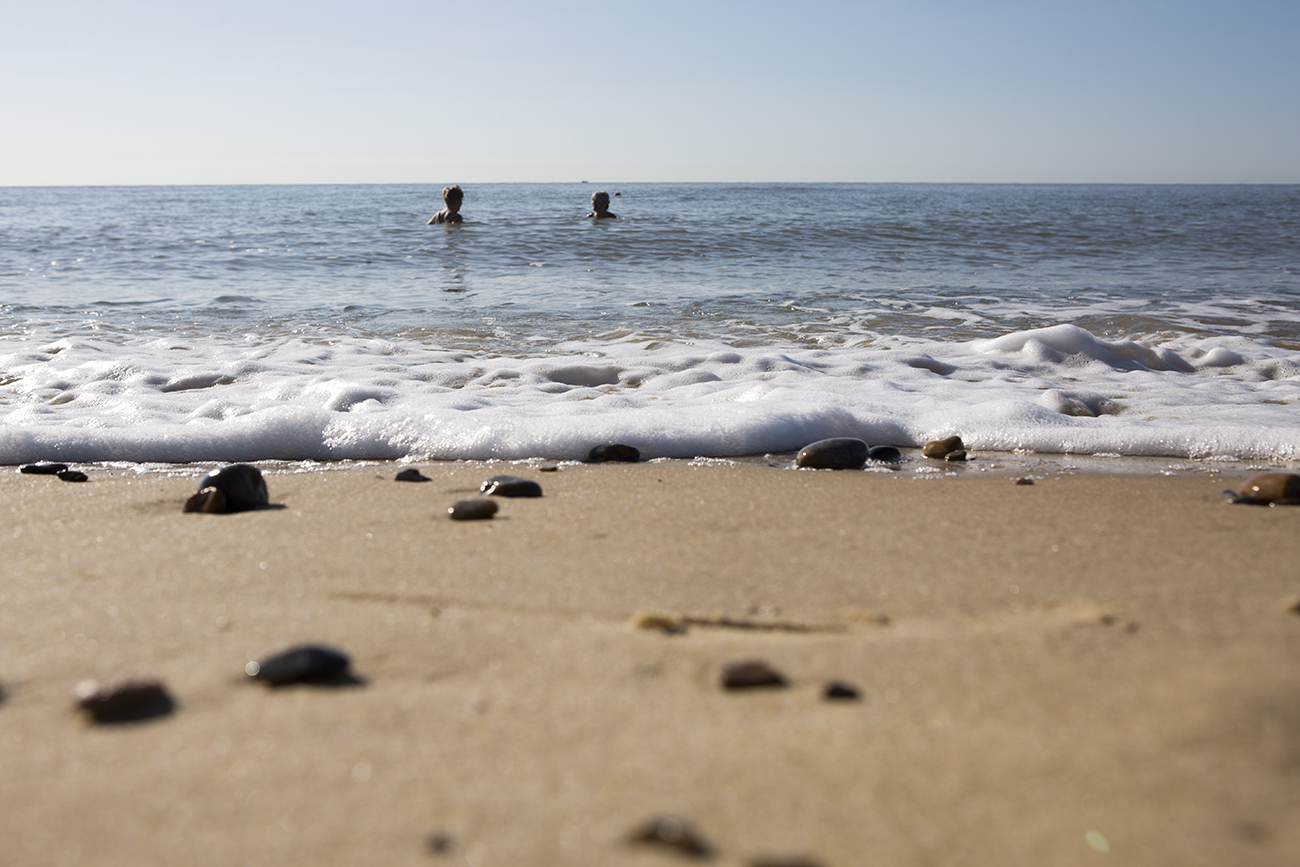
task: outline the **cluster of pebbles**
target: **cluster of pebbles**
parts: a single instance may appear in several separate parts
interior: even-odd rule
[[[116,724],[146,720],[171,714],[177,705],[164,683],[150,678],[119,677],[79,682],[74,690],[76,705],[92,724]],[[327,645],[310,644],[293,647],[245,665],[246,679],[276,688],[293,684],[354,685],[364,683],[350,673],[350,658],[343,652]],[[233,464],[208,472],[184,506],[184,512],[231,513],[258,509],[269,505],[268,487],[260,471],[249,464]],[[862,439],[843,437],[816,441],[798,452],[796,467],[814,469],[862,469],[869,461],[888,464],[904,460],[893,446],[870,446]],[[625,838],[630,845],[650,847],[690,859],[711,859],[717,852],[692,826],[676,816],[657,816],[636,828]],[[452,520],[490,519],[500,508],[492,497],[533,498],[544,496],[540,483],[512,475],[495,475],[481,484],[478,498],[458,501],[447,510]],[[1300,474],[1268,473],[1251,477],[1239,490],[1222,492],[1231,503],[1263,505],[1300,504]],[[791,680],[763,660],[751,659],[724,664],[718,671],[717,685],[726,692],[741,692],[788,688]],[[966,461],[967,452],[959,436],[926,443],[921,452],[929,459],[949,461]],[[635,448],[616,444],[592,448],[588,462],[637,462],[641,457]],[[19,467],[24,474],[54,475],[65,481],[86,481],[85,474],[58,463],[40,462]],[[859,701],[862,695],[856,685],[834,679],[823,684],[821,695],[827,701]],[[800,857],[759,859],[750,867],[817,867],[817,862]],[[447,854],[456,847],[450,836],[434,832],[425,841],[429,854]],[[397,473],[397,481],[421,482],[431,480],[413,468]]]

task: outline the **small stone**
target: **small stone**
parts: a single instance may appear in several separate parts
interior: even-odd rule
[[[884,463],[898,463],[903,461],[903,457],[899,449],[893,446],[881,445],[870,447],[868,454],[868,458],[873,461]]]
[[[652,819],[629,836],[629,842],[636,844],[645,844],[669,850],[684,856],[703,860],[712,856],[713,850],[702,838],[680,819],[670,816],[661,816]]]
[[[923,455],[928,458],[945,459],[949,453],[966,450],[960,436],[952,436],[944,439],[927,442],[922,449]]]
[[[490,519],[496,514],[499,508],[497,503],[489,499],[472,499],[458,501],[448,508],[448,515],[453,520],[461,521]]]
[[[1035,484],[1034,479],[1030,477],[1023,477],[1015,479],[1014,484],[1022,486],[1030,486]]]
[[[56,475],[69,469],[66,464],[40,461],[35,463],[23,465],[19,467],[19,472],[25,474]]]
[[[865,464],[869,451],[869,445],[861,439],[846,437],[841,437],[821,440],[806,446],[798,452],[795,462],[797,467],[823,469],[859,469]]]
[[[59,479],[66,482],[84,482],[88,481],[88,476],[83,472],[75,470],[63,470],[56,474]]]
[[[832,681],[825,684],[823,691],[823,697],[828,700],[847,701],[855,701],[860,699],[860,693],[858,689],[852,685],[842,681]]]
[[[434,832],[427,835],[424,841],[426,851],[432,854],[436,854],[440,855],[450,853],[453,849],[454,843],[452,837],[448,834],[441,832]]]
[[[410,468],[399,471],[394,477],[396,481],[409,482],[425,482],[432,480],[428,477],[423,475],[418,469],[413,468]]]
[[[91,680],[82,681],[73,689],[78,707],[97,723],[112,723],[142,720],[169,714],[174,708],[175,704],[162,682],[156,680],[129,678],[114,678],[103,681]]]
[[[963,449],[956,449],[944,455],[943,460],[951,462],[963,462],[967,461],[967,452]]]
[[[558,472],[559,468],[557,464],[544,464],[537,467],[538,471],[547,473]]]
[[[762,660],[751,660],[725,665],[721,671],[720,682],[723,687],[728,690],[762,688],[776,688],[788,686],[786,679]]]
[[[228,512],[225,495],[218,489],[214,487],[209,487],[200,490],[188,498],[183,508],[184,513],[215,513],[219,514]]]
[[[631,446],[620,444],[611,444],[594,447],[589,453],[587,461],[592,463],[607,462],[625,462],[632,463],[639,462],[641,458],[639,450]]]
[[[543,497],[542,487],[537,482],[519,477],[508,475],[497,475],[486,480],[480,487],[480,494],[516,498],[528,498]]]
[[[187,500],[184,512],[231,513],[252,510],[267,505],[269,499],[266,483],[260,471],[248,464],[235,464],[219,468],[208,473],[200,481],[197,487],[198,493]],[[208,492],[214,488],[221,496],[217,497]]]
[[[298,682],[325,683],[336,681],[346,676],[350,660],[346,654],[331,647],[320,645],[299,645],[260,661],[249,662],[245,667],[245,673],[249,678],[277,686]]]
[[[1224,497],[1235,503],[1261,505],[1285,505],[1300,504],[1300,475],[1288,473],[1267,473],[1254,476],[1247,480],[1237,492],[1225,491]]]

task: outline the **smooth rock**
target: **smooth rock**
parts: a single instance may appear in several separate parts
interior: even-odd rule
[[[699,859],[710,858],[713,853],[712,848],[692,829],[683,820],[670,816],[662,816],[651,819],[643,826],[629,835],[629,843],[646,844],[669,850],[684,856]]]
[[[350,660],[346,654],[331,647],[320,645],[299,645],[260,661],[249,662],[245,667],[245,673],[250,678],[275,686],[299,682],[329,682],[346,676]]]
[[[490,495],[515,498],[528,498],[543,497],[543,492],[540,484],[535,481],[509,475],[497,475],[486,480],[480,487],[480,492],[485,495]]]
[[[182,510],[187,513],[225,513],[231,510],[227,509],[226,496],[218,489],[214,487],[208,487],[200,490],[187,499]]]
[[[84,482],[88,481],[88,476],[83,472],[75,470],[63,470],[56,474],[61,481],[68,482]]]
[[[396,481],[409,482],[425,482],[432,480],[428,477],[423,475],[418,469],[413,468],[410,468],[399,471],[394,478]]]
[[[720,682],[723,687],[730,690],[760,688],[775,688],[788,686],[786,679],[778,672],[761,660],[749,660],[724,666],[720,674]]]
[[[19,472],[24,474],[55,475],[68,469],[67,464],[40,461],[35,463],[23,465],[19,467]]]
[[[156,680],[118,677],[102,681],[92,679],[80,682],[74,689],[77,706],[95,723],[111,723],[143,720],[168,714],[174,709],[175,703],[162,683]]]
[[[903,457],[900,451],[896,447],[884,445],[878,445],[870,448],[868,452],[868,458],[873,461],[885,463],[897,463],[903,461]]]
[[[858,689],[852,685],[842,681],[832,681],[825,684],[823,691],[823,697],[828,700],[853,701],[860,699],[860,693]]]
[[[499,508],[497,503],[489,499],[472,499],[458,501],[448,508],[449,519],[461,521],[490,519],[496,514]]]
[[[957,449],[947,453],[943,457],[944,461],[955,462],[962,462],[967,461],[967,452],[963,449]]]
[[[821,440],[808,445],[799,451],[795,459],[796,466],[803,468],[832,469],[859,469],[865,464],[869,451],[869,445],[861,439],[846,437],[840,437]]]
[[[592,463],[605,462],[627,462],[632,463],[640,461],[640,452],[634,447],[621,444],[610,444],[595,447],[589,452],[587,461]]]
[[[1022,477],[1014,480],[1014,485],[1025,486],[1030,486],[1035,484],[1034,479],[1030,477]]]
[[[1224,496],[1234,503],[1262,505],[1287,505],[1300,504],[1300,475],[1288,473],[1267,473],[1254,476],[1247,480],[1237,492],[1225,491]]]
[[[965,446],[959,436],[952,436],[944,439],[927,442],[922,449],[923,455],[928,458],[945,459],[948,454],[958,451],[965,451]]]
[[[210,472],[201,479],[197,487],[198,493],[190,498],[185,505],[184,512],[231,513],[255,509],[267,505],[269,500],[267,487],[261,472],[248,464],[235,464],[219,468]],[[206,492],[210,488],[220,492],[221,498],[214,497]]]

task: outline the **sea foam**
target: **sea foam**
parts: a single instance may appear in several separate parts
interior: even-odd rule
[[[521,357],[442,350],[414,341],[347,338],[323,343],[289,337],[261,343],[180,338],[107,341],[78,337],[42,343],[11,337],[0,344],[0,462],[11,464],[35,460],[164,462],[286,460],[581,458],[595,444],[618,441],[635,446],[647,457],[722,457],[793,451],[819,438],[854,435],[874,444],[912,446],[956,432],[973,449],[1060,453],[1287,460],[1300,459],[1300,355],[1267,342],[1236,336],[1153,343],[1102,339],[1075,325],[1059,325],[970,341],[885,340],[846,350],[755,348],[640,340],[565,343],[543,354]]]

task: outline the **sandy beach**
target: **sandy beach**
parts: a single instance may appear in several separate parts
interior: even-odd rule
[[[1245,476],[1045,473],[1026,486],[1001,473],[939,478],[679,462],[536,467],[463,463],[418,465],[431,482],[394,483],[395,465],[267,474],[273,508],[234,515],[181,514],[200,472],[170,475],[97,470],[84,485],[4,471],[0,486],[7,517],[0,574],[0,836],[11,865],[650,865],[689,862],[691,853],[630,838],[655,816],[679,817],[720,865],[1071,865],[1280,865],[1300,862],[1300,569],[1300,507],[1227,506],[1219,494]],[[150,721],[93,726],[75,709],[71,690],[81,679],[117,675],[159,677],[175,697],[175,712]],[[326,643],[349,653],[357,684],[269,688],[246,680],[244,665],[300,642]],[[539,480],[544,498],[505,500],[492,521],[450,522],[445,508],[500,471]],[[789,680],[786,688],[725,691],[717,679],[725,663],[761,658]],[[859,700],[826,700],[827,681],[854,685]]]

